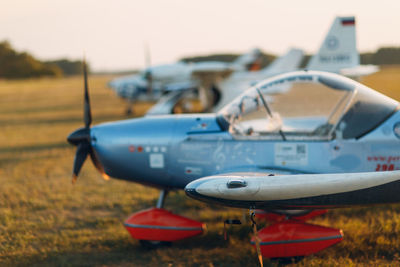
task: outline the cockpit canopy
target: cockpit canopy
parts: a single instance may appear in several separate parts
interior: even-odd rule
[[[312,71],[298,71],[277,76],[259,83],[246,91],[225,107],[219,113],[219,117],[228,125],[232,134],[238,137],[242,136],[269,139],[299,140],[310,139],[319,140],[359,138],[375,128],[395,112],[398,106],[398,102],[371,89],[353,80],[331,73]]]

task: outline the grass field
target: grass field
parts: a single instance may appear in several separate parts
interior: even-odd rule
[[[154,205],[158,196],[157,190],[117,180],[104,181],[88,160],[84,166],[76,185],[71,185],[71,174],[75,148],[66,143],[66,135],[82,125],[82,77],[61,79],[48,79],[17,81],[0,81],[0,266],[208,266],[257,266],[256,254],[249,243],[250,225],[229,227],[229,241],[224,241],[222,221],[228,218],[241,218],[244,212],[240,210],[209,206],[187,198],[183,192],[172,193],[167,199],[165,207],[176,213],[206,222],[208,230],[205,235],[178,242],[169,247],[150,250],[141,247],[137,241],[132,239],[121,224],[131,213]],[[400,205],[388,205],[378,207],[334,210],[313,220],[313,223],[344,229],[345,238],[340,244],[299,261],[298,266],[327,266],[344,265],[351,266],[374,265],[400,266]],[[92,110],[95,123],[122,119],[125,106],[105,85],[111,77],[103,76],[93,76],[89,79],[91,91]],[[387,67],[380,72],[364,79],[364,83],[400,101],[400,67]],[[148,102],[136,106],[137,114],[142,114],[151,106]],[[277,264],[266,261],[266,266]]]

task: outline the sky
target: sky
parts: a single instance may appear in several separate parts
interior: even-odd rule
[[[265,52],[280,55],[291,47],[298,47],[310,54],[316,53],[335,16],[356,15],[357,37],[359,52],[372,52],[383,46],[400,46],[400,0],[382,0],[378,1],[362,0],[337,0],[333,1],[313,0],[304,0],[300,1],[288,0],[269,1],[265,0],[123,0],[2,0],[0,6],[0,41],[7,39],[16,50],[29,52],[41,60],[65,58],[75,60],[80,59],[85,55],[94,71],[110,71],[134,69],[145,67],[145,46],[150,50],[152,65],[170,63],[186,56],[205,55],[212,53],[243,53],[256,47]]]

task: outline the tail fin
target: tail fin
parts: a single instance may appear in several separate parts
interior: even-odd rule
[[[261,55],[261,51],[257,48],[250,50],[249,52],[242,55],[237,58],[232,64],[234,69],[237,70],[249,70],[247,69],[260,59]]]
[[[351,68],[359,65],[359,54],[356,47],[355,16],[351,16],[349,17],[336,17],[330,29],[317,54],[312,57],[307,66],[307,69],[312,70],[319,70],[339,73],[342,68]]]
[[[281,56],[274,61],[262,71],[267,74],[272,74],[270,75],[277,74],[297,70],[302,60],[304,54],[302,50],[294,48],[291,48],[285,55]]]

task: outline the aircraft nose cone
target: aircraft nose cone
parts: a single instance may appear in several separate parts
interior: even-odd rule
[[[186,186],[184,190],[187,195],[191,197],[193,197],[198,194],[196,194],[196,189],[193,187],[188,187]]]
[[[77,145],[83,141],[91,142],[90,141],[90,128],[79,128],[73,132],[67,137],[67,141],[71,144],[73,145]]]
[[[204,183],[208,181],[205,179],[199,179],[194,181],[193,181],[186,185],[185,189],[184,190],[187,195],[193,198],[198,199],[204,197],[199,191],[198,193],[198,188]]]

